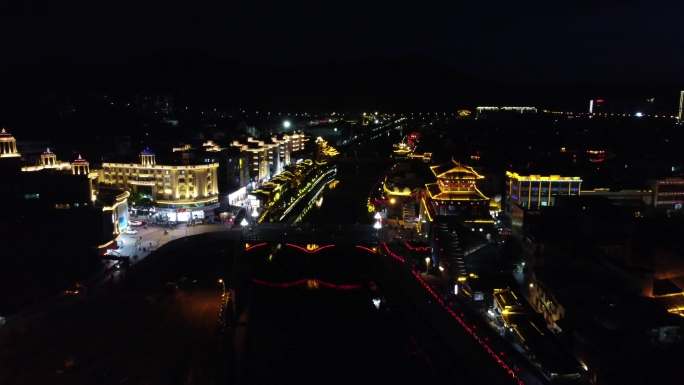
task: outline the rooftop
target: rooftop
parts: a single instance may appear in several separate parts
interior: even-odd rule
[[[444,164],[435,166],[431,166],[430,169],[436,178],[470,179],[475,180],[480,179],[484,179],[484,177],[476,172],[472,167],[463,165],[459,162],[452,160],[451,163]]]

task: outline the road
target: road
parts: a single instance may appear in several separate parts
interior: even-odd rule
[[[216,335],[221,288],[216,279],[229,275],[233,241],[228,233],[210,233],[171,242],[143,261],[130,273],[126,281],[107,290],[71,299],[48,312],[35,315],[20,325],[13,325],[0,329],[0,384],[34,384],[39,383],[62,384],[155,384],[186,383],[190,377],[196,383],[210,384],[223,381],[224,361],[220,352],[221,344]],[[183,282],[178,290],[168,291],[167,281]]]
[[[145,226],[131,227],[138,233],[134,234],[120,234],[117,240],[120,247],[116,250],[118,254],[131,257],[136,256],[131,262],[136,263],[143,259],[153,251],[163,245],[173,240],[185,237],[211,232],[227,231],[229,228],[222,224],[203,224],[193,225],[181,224],[175,228],[169,229],[151,224]]]

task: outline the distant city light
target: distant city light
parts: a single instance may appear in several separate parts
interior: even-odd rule
[[[282,124],[283,126],[283,127],[287,129],[291,127],[291,122],[289,120],[285,120],[285,122],[284,120]]]
[[[246,218],[243,217],[242,221],[240,223],[241,226],[244,227],[248,226],[248,220],[247,222]]]
[[[375,124],[378,124],[379,122],[378,118],[377,120],[376,118],[374,121]]]
[[[381,220],[382,217],[380,213],[378,212],[376,212],[374,216],[374,219],[379,220],[377,221]]]
[[[382,301],[378,298],[374,298],[372,299],[373,305],[377,308],[375,309],[379,309],[381,302]]]
[[[635,115],[637,117],[642,117],[645,115],[641,112],[636,112]]]
[[[376,221],[373,226],[374,229],[379,230],[383,227],[382,226],[380,222],[381,221]]]

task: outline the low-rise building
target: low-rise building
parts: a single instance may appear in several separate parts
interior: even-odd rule
[[[653,203],[656,208],[671,210],[681,210],[684,204],[684,178],[680,177],[671,177],[657,180],[653,182]]]
[[[506,208],[510,211],[511,205],[515,204],[526,210],[535,210],[540,208],[554,205],[556,197],[561,196],[576,196],[580,195],[581,191],[582,178],[577,176],[570,177],[557,175],[541,176],[543,175],[521,175],[515,172],[506,171]]]

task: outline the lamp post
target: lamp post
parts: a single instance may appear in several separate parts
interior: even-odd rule
[[[376,236],[378,239],[379,241],[380,235],[379,233],[382,228],[382,225],[380,221],[378,220],[377,219],[373,225],[373,227],[376,231]]]
[[[430,258],[430,257],[426,257],[425,259],[426,267],[426,274],[430,273],[429,272],[431,259]]]
[[[222,287],[222,296],[225,296],[226,290],[226,288],[224,280],[221,278],[220,277],[217,281]]]

